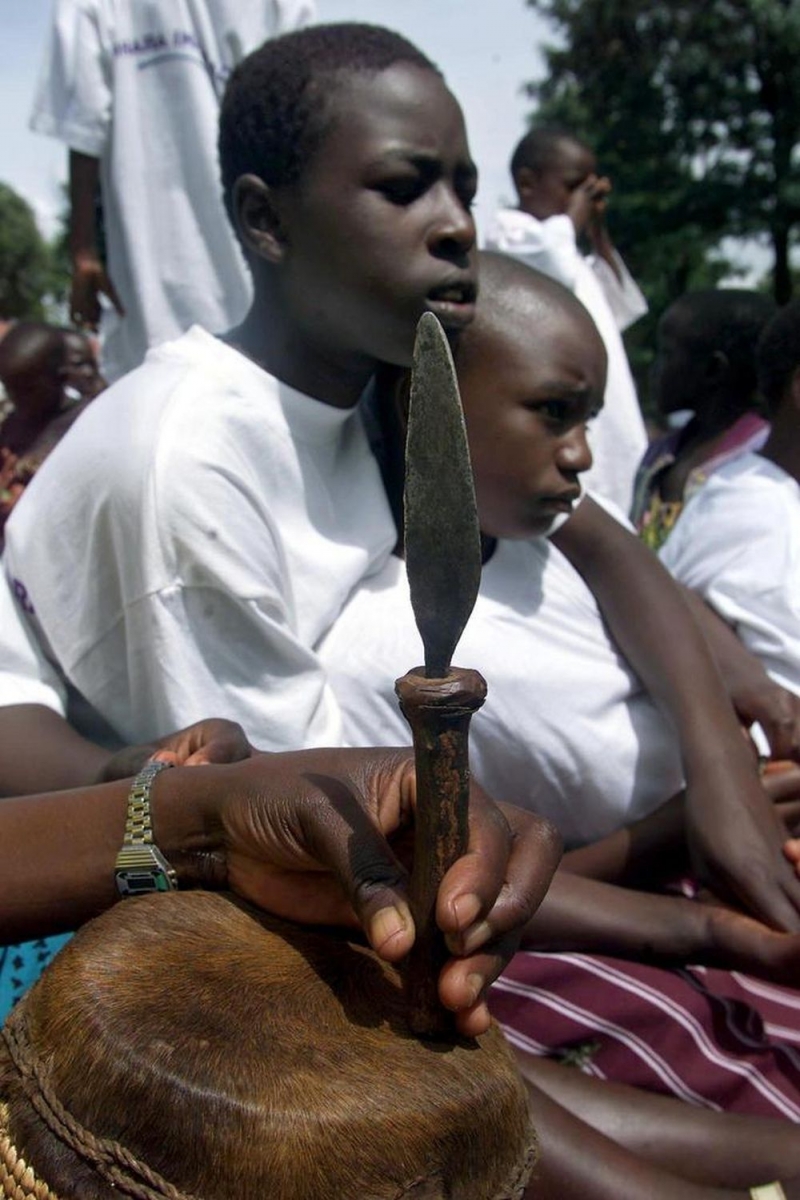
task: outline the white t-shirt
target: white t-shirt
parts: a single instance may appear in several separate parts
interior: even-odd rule
[[[495,796],[549,816],[559,827],[567,845],[586,844],[653,810],[681,788],[683,779],[677,737],[610,640],[593,595],[569,561],[545,538],[501,542],[483,572],[479,596],[455,656],[456,665],[479,669],[488,683],[488,699],[471,724],[470,753],[473,775]],[[407,744],[411,738],[394,696],[394,680],[423,661],[422,645],[414,623],[404,564],[393,557],[381,573],[361,585],[319,648],[341,706],[347,743],[356,745]]]
[[[587,488],[611,500],[626,514],[630,511],[635,473],[647,446],[645,427],[620,332],[645,312],[647,307],[643,296],[620,259],[622,284],[602,259],[586,259],[579,250],[573,221],[565,213],[541,221],[519,210],[499,210],[485,242],[486,248],[507,254],[557,280],[572,291],[590,313],[604,342],[608,357],[608,370],[604,409],[590,425],[589,439],[594,461],[591,469],[582,478]]]
[[[56,137],[72,149],[99,158],[109,274],[127,311],[123,319],[109,309],[103,316],[103,368],[111,380],[140,364],[148,347],[179,335],[196,322],[213,332],[222,332],[243,318],[252,292],[249,274],[223,209],[216,147],[219,106],[226,79],[236,63],[265,40],[303,25],[314,15],[312,0],[58,0],[31,121],[32,129]]]
[[[144,365],[107,390],[90,406],[38,472],[7,524],[5,562],[18,593],[35,612],[33,623],[47,651],[71,683],[127,743],[139,743],[210,715],[238,719],[255,745],[272,750],[340,742],[339,712],[314,649],[360,579],[383,566],[397,537],[376,463],[368,446],[358,410],[334,408],[281,384],[244,356],[196,326],[181,338],[151,351]]]
[[[756,453],[746,453],[718,468],[685,506],[668,540],[660,550],[660,558],[675,577],[698,593],[732,628],[778,683],[800,695],[800,488],[795,480],[775,464]]]
[[[0,571],[0,707],[21,704],[40,704],[53,709],[63,716],[66,712],[66,698],[57,676],[44,657],[30,630],[26,627],[5,576]]]

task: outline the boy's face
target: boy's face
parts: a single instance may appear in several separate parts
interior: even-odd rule
[[[408,64],[397,64],[379,74],[356,73],[336,84],[330,102],[328,133],[297,184],[277,195],[283,233],[282,283],[284,299],[307,354],[316,355],[325,370],[379,360],[398,365],[410,364],[416,324],[423,311],[433,311],[449,331],[458,331],[472,320],[476,288],[475,229],[470,210],[477,182],[459,106],[436,73]]]
[[[552,158],[548,165],[535,171],[529,170],[526,175],[526,185],[521,194],[521,208],[540,220],[567,213],[573,193],[596,171],[596,161],[593,154],[581,144],[566,138],[559,141],[554,149]]]
[[[459,376],[473,466],[481,530],[491,537],[524,538],[546,534],[557,515],[570,512],[580,493],[579,474],[591,466],[592,458],[586,435],[586,424],[602,406],[606,372],[606,357],[602,342],[591,324],[568,311],[554,307],[537,315],[534,335],[524,313],[503,335],[475,330],[463,368],[459,362]]]
[[[92,346],[84,334],[70,331],[65,334],[64,341],[65,355],[60,371],[60,376],[66,398],[74,401],[92,399],[107,385],[100,374],[96,358]]]

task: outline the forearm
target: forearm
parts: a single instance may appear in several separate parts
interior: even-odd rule
[[[727,623],[720,617],[690,588],[682,587],[683,595],[712,652],[729,695],[734,696],[740,688],[748,686],[752,680],[769,683],[769,677],[759,660],[746,648]]]
[[[579,877],[560,867],[543,903],[524,929],[523,948],[553,951],[576,951],[611,955],[635,960],[678,962],[701,961],[709,945],[705,907],[685,899],[631,891],[601,881]]]
[[[622,275],[612,241],[604,221],[594,223],[590,222],[587,231],[592,251],[596,256],[603,259],[608,265],[619,283],[622,284]]]
[[[759,658],[747,648],[729,625],[695,592],[686,588],[684,594],[717,662],[728,694],[743,725],[758,724],[766,738],[772,758],[800,760],[800,699],[772,679]]]
[[[681,792],[648,816],[620,829],[598,841],[567,852],[562,859],[563,867],[572,874],[629,887],[638,886],[649,889],[676,877],[687,866],[687,851],[685,835],[685,793]]]
[[[71,149],[69,157],[69,184],[70,206],[69,246],[73,262],[82,259],[96,259],[98,255],[96,208],[99,177],[99,159]]]
[[[56,712],[42,705],[28,704],[0,707],[0,796],[19,796],[33,793],[80,787],[91,784],[99,779],[111,753],[84,739]]]
[[[116,902],[114,862],[123,840],[130,780],[67,791],[0,800],[0,843],[3,847],[3,869],[0,873],[0,943],[11,943],[73,929]],[[219,836],[210,812],[213,789],[220,787],[220,772],[236,768],[207,766],[203,768],[171,769],[160,773],[153,785],[151,801],[154,841],[177,872],[181,885],[214,882],[215,859],[207,857],[217,848]]]
[[[570,560],[592,590],[615,642],[657,703],[671,717],[679,736],[687,774],[696,761],[706,761],[709,755],[747,765],[747,751],[711,652],[680,588],[650,550],[587,497],[573,516],[552,539]]]
[[[766,1180],[797,1175],[800,1170],[800,1139],[793,1124],[775,1119],[704,1110],[667,1096],[589,1076],[569,1067],[515,1048],[515,1055],[524,1077],[574,1116],[624,1148],[658,1166],[704,1184],[745,1188]]]

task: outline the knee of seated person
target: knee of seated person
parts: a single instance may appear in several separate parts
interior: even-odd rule
[[[205,1200],[277,1196],[284,1200],[500,1199],[521,1196],[534,1154],[525,1093],[500,1032],[495,1028],[475,1042],[423,1043],[407,1032],[400,978],[366,949],[252,914],[218,894],[186,893],[125,901],[78,933],[9,1017],[0,1040],[0,1195],[5,1174],[25,1179],[31,1190],[11,1193],[64,1200],[107,1200],[122,1195],[201,1197]],[[152,1192],[128,1190],[133,1180]]]

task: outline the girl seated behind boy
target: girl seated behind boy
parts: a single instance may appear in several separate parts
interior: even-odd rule
[[[562,949],[618,955],[635,960],[719,963],[777,978],[794,979],[797,950],[792,938],[776,935],[787,956],[781,975],[768,929],[742,917],[725,924],[690,902],[660,897],[654,907],[641,895],[601,881],[643,879],[649,888],[685,863],[686,841],[701,805],[726,792],[756,799],[763,794],[751,755],[728,702],[705,681],[708,650],[653,554],[588,497],[578,503],[580,473],[590,461],[585,428],[603,392],[603,349],[585,310],[560,286],[510,259],[483,255],[478,315],[456,352],[487,557],[478,602],[458,648],[457,662],[483,671],[489,686],[488,703],[472,723],[472,763],[477,780],[551,817],[574,852],[566,867],[598,876],[576,883],[559,872],[529,940],[548,954],[519,956],[494,993],[495,1010],[520,1044],[559,1054],[568,1045],[598,1042],[597,1071],[699,1103],[800,1116],[800,1077],[789,1055],[774,1054],[767,1038],[749,1042],[745,1019],[756,1020],[753,992],[726,978],[714,981],[740,1001],[738,1033],[718,1038],[722,1000],[701,979],[645,966],[549,953]],[[356,593],[321,648],[351,741],[361,745],[404,737],[392,682],[420,652],[402,564],[395,560]],[[796,1025],[796,998],[775,988],[774,1024]],[[715,837],[749,840],[745,825],[718,822]],[[681,609],[681,637],[671,634],[669,605]],[[686,782],[686,800],[666,806]]]
[[[650,662],[662,649],[652,642],[653,621],[637,629],[625,606],[627,588],[633,609],[639,603],[642,565],[671,596],[669,581],[650,554],[590,498],[581,499],[580,475],[592,461],[585,430],[602,401],[605,367],[603,347],[586,310],[557,283],[501,255],[481,254],[481,297],[475,322],[460,338],[456,358],[472,458],[485,555],[480,595],[457,652],[459,660],[485,673],[491,701],[472,724],[472,763],[479,780],[556,821],[567,846],[583,845],[652,812],[680,789],[690,764],[713,786],[702,738],[730,738],[733,760],[741,766],[737,786],[752,772],[727,706],[715,704],[713,718],[703,717],[691,701],[692,718],[676,728],[682,713],[664,714],[665,702]],[[346,738],[357,745],[408,737],[394,694],[393,681],[421,653],[402,563],[395,557],[380,574],[362,584],[320,648],[344,715]],[[590,558],[593,543],[605,554],[607,539],[616,537],[609,588]],[[678,673],[694,665],[691,651],[703,649],[699,637],[680,663],[681,647],[669,647]]]
[[[659,557],[676,578],[698,593],[732,628],[778,683],[800,695],[800,303],[794,302],[779,310],[766,327],[757,348],[758,385],[767,405],[772,428],[761,451],[746,453],[721,467],[686,506]]]

